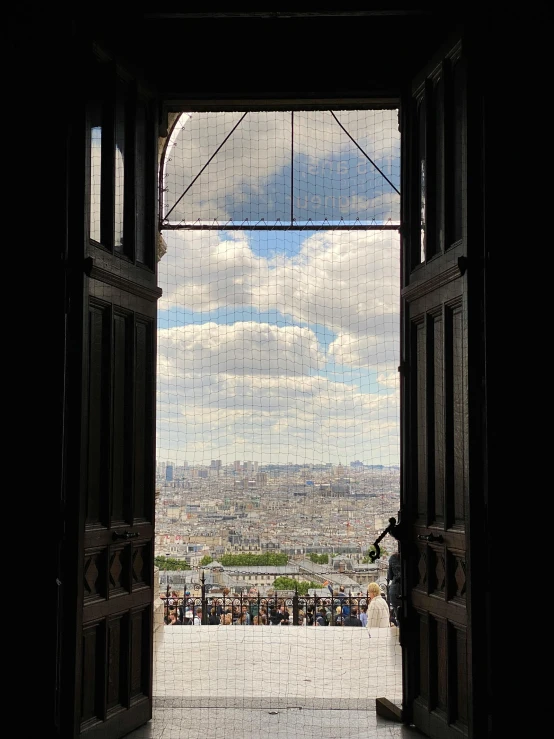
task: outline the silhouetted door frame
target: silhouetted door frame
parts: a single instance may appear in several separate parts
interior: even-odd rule
[[[72,431],[65,440],[63,519],[79,524],[65,528],[61,547],[62,573],[58,634],[61,735],[116,739],[148,721],[152,712],[152,636],[155,424],[155,369],[157,289],[155,243],[157,121],[154,96],[135,76],[98,51],[95,59],[83,58],[83,86],[73,97],[69,198],[68,292],[65,426]],[[478,483],[483,452],[478,426],[482,420],[483,397],[479,389],[482,363],[475,329],[482,317],[479,256],[482,227],[478,191],[482,179],[477,100],[468,98],[468,56],[463,44],[452,43],[414,84],[402,105],[403,220],[401,390],[402,434],[401,526],[408,532],[400,539],[404,597],[401,633],[403,657],[403,718],[433,737],[481,737],[486,708],[476,704],[486,692],[477,642],[482,643],[481,609],[472,609],[473,592],[484,593],[469,553],[477,560],[480,540],[476,524],[482,512]],[[457,59],[462,107],[459,149],[450,124],[443,127],[444,139],[436,138],[437,127],[418,125],[421,100],[433,101],[437,78],[452,81]],[[90,238],[91,129],[100,99],[106,137],[102,142],[100,240]],[[422,160],[426,177],[426,258],[421,262],[420,181]],[[125,140],[124,187],[116,182],[116,143],[123,130]],[[114,208],[122,203],[123,244],[113,240]],[[438,191],[437,152],[455,159],[442,169],[443,191]],[[461,238],[456,238],[451,209],[461,197]],[[452,88],[445,98],[445,111],[452,105]],[[476,171],[470,188],[470,163]]]
[[[73,64],[82,66],[81,83],[72,98],[71,168],[69,173],[68,315],[66,427],[73,431],[66,439],[64,454],[64,497],[67,519],[79,524],[67,530],[61,548],[60,602],[63,616],[58,625],[60,725],[61,736],[117,739],[152,718],[154,555],[155,367],[157,300],[160,294],[156,273],[156,222],[157,106],[154,95],[137,76],[92,44],[73,58]]]
[[[414,724],[429,737],[444,739],[486,736],[487,707],[480,702],[485,681],[479,635],[484,632],[485,609],[476,596],[483,594],[479,571],[480,526],[484,520],[482,419],[485,411],[482,335],[483,287],[481,258],[483,243],[483,183],[482,111],[477,55],[462,34],[450,40],[418,77],[403,98],[401,114],[402,144],[402,179],[401,384],[401,507],[398,534],[403,572],[403,602],[400,633],[403,657],[403,722]]]

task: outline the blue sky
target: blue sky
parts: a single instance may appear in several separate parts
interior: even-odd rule
[[[398,415],[399,242],[397,232],[324,232],[308,228],[302,231],[165,231],[166,253],[159,263],[159,283],[163,290],[158,317],[158,458],[201,465],[218,458],[227,463],[242,458],[261,462],[344,463],[358,459],[368,464],[399,464]],[[241,149],[221,161],[217,176],[201,179],[191,201],[211,215],[219,207],[261,215],[269,197],[259,183],[283,183],[276,191],[286,195],[286,166],[276,153],[268,163],[262,145],[245,156],[249,142],[243,138]],[[387,219],[398,201],[381,177],[362,169],[350,150],[325,151],[319,160],[308,135],[295,163],[298,188],[323,205],[326,192],[363,194],[364,214]],[[393,180],[399,169],[395,112],[384,111],[382,126],[375,111],[365,112],[376,141],[380,164]],[[171,188],[186,190],[186,172],[198,172],[202,158],[186,163],[186,149],[172,151]],[[206,157],[234,121],[230,117],[210,127],[211,139],[199,124],[196,143]],[[286,130],[287,118],[282,114],[276,122],[269,118],[251,124],[251,130],[264,131],[266,148]],[[328,120],[314,118],[321,131],[337,136]],[[349,125],[364,131],[364,117],[350,115]],[[249,170],[254,153],[265,166]],[[367,139],[364,144],[376,155]],[[213,121],[205,114],[203,123]]]
[[[293,129],[289,111],[278,113],[251,113],[235,128],[242,115],[238,113],[216,114],[192,114],[180,131],[169,153],[164,172],[165,212],[172,223],[182,220],[242,224],[246,218],[250,222],[290,222],[292,197],[292,215],[298,223],[344,222],[381,223],[399,220],[400,142],[395,111],[337,111],[336,115],[356,143],[341,129],[329,111],[295,112]]]

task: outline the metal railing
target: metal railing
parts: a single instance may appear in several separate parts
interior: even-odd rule
[[[368,598],[364,596],[348,596],[340,598],[336,596],[310,596],[295,594],[288,597],[239,594],[208,595],[203,588],[202,596],[181,596],[173,595],[169,584],[164,598],[164,617],[167,624],[171,612],[175,612],[179,624],[185,625],[194,623],[193,618],[200,612],[200,624],[255,625],[278,625],[284,620],[274,615],[276,608],[282,605],[289,616],[285,620],[286,625],[303,625],[306,618],[309,625],[315,625],[319,614],[323,615],[320,609],[325,609],[325,625],[340,626],[343,622],[336,617],[346,615],[343,607],[348,607],[350,614],[355,607],[359,615],[362,606],[368,605]],[[389,605],[387,592],[385,599]],[[310,613],[314,618],[311,624]],[[340,606],[340,613],[336,612]]]

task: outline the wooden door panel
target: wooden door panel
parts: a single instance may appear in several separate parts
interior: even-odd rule
[[[417,579],[414,578],[411,596],[414,606],[419,609],[426,608],[432,613],[456,623],[467,624],[467,613],[465,599],[466,584],[465,571],[466,564],[464,552],[449,550],[445,547],[440,547],[420,544],[417,548],[416,560],[417,570]]]
[[[463,359],[468,350],[465,346],[465,312],[462,290],[462,280],[459,271],[445,285],[421,296],[424,285],[419,285],[416,300],[410,300],[412,293],[408,290],[403,293],[408,324],[406,329],[409,358],[411,418],[412,439],[417,440],[415,447],[417,452],[411,459],[411,482],[418,492],[414,515],[419,525],[435,527],[443,531],[455,526],[463,528],[465,519],[464,514],[465,487],[464,476],[466,427],[464,413],[466,368]]]
[[[437,739],[473,736],[471,709],[472,662],[470,601],[471,575],[468,554],[469,471],[468,448],[469,431],[468,344],[468,229],[466,105],[466,65],[459,38],[441,53],[414,83],[409,98],[403,102],[404,158],[404,200],[402,312],[402,429],[403,457],[401,519],[405,523],[400,549],[405,580],[401,635],[404,663],[404,715],[426,734]]]
[[[124,291],[118,286],[103,282],[104,270],[91,271],[89,290],[89,345],[87,513],[84,540],[84,580],[83,623],[87,638],[82,639],[87,658],[83,660],[81,729],[89,736],[106,734],[106,725],[113,722],[115,731],[121,712],[135,712],[141,701],[147,702],[150,711],[151,662],[148,656],[152,639],[153,561],[152,478],[147,476],[153,469],[153,437],[148,420],[153,409],[155,302],[143,297],[144,287]],[[137,714],[142,720],[143,710],[139,709]]]
[[[85,145],[84,192],[84,241],[81,258],[73,261],[82,272],[75,282],[74,304],[82,303],[83,342],[81,346],[82,381],[74,412],[79,415],[81,436],[68,446],[68,455],[79,454],[79,505],[78,570],[80,574],[73,683],[68,689],[73,695],[63,736],[117,739],[146,722],[152,715],[153,600],[155,413],[155,350],[158,289],[155,262],[157,115],[155,101],[138,80],[107,55],[96,50],[87,66],[88,87],[84,84],[83,136],[74,140]]]
[[[413,722],[428,735],[441,737],[466,735],[468,731],[468,696],[463,687],[467,682],[467,628],[449,622],[445,619],[422,610],[418,612],[419,618],[419,640],[421,647],[421,656],[418,672],[418,695],[413,706]],[[457,668],[458,680],[454,679],[453,667]]]
[[[80,733],[88,737],[107,737],[111,739],[122,736],[151,718],[150,683],[149,632],[152,628],[151,617],[151,602],[139,610],[120,612],[87,624],[83,629],[83,655],[81,679],[82,699]]]

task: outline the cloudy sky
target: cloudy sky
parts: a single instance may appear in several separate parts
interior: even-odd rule
[[[183,116],[168,152],[164,174],[165,212],[170,223],[216,220],[218,224],[287,220],[291,215],[306,228],[301,231],[163,231],[168,250],[159,263],[159,284],[164,293],[159,302],[158,355],[158,459],[209,465],[210,460],[256,460],[262,463],[343,463],[399,464],[399,415],[397,367],[399,360],[399,239],[396,231],[325,230],[312,227],[321,223],[388,223],[397,221],[399,196],[375,166],[399,189],[399,138],[395,111],[342,111],[335,114],[376,165],[372,166],[328,113],[288,113],[248,114],[198,178],[200,172],[243,114],[208,114]]]

